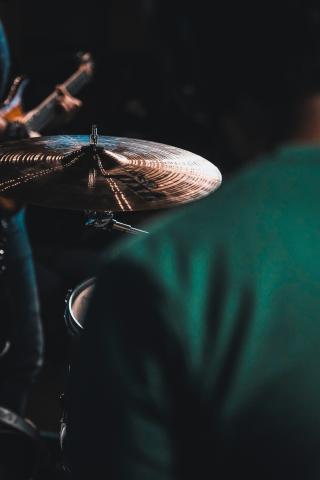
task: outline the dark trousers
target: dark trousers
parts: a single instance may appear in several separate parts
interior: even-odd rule
[[[22,210],[7,220],[2,220],[2,233],[6,239],[5,244],[5,263],[6,269],[1,278],[0,307],[0,338],[2,345],[7,341],[11,342],[8,352],[0,360],[0,405],[10,409],[21,415],[24,414],[26,403],[29,391],[38,374],[43,362],[43,355],[44,343],[35,273],[31,250],[25,224],[24,210]]]

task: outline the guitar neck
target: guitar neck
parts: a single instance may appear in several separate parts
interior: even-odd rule
[[[53,120],[56,115],[56,104],[58,96],[58,92],[53,92],[35,108],[24,116],[23,122],[29,130],[40,132]],[[71,95],[75,95],[90,79],[90,75],[85,69],[80,67],[77,71],[66,80],[62,85]]]

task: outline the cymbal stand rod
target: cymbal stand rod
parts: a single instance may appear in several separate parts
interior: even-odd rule
[[[111,224],[111,229],[115,229],[121,231],[132,234],[139,234],[143,233],[146,234],[150,234],[147,231],[135,228],[127,224],[122,223],[117,221],[117,220],[112,219]]]
[[[106,211],[102,212],[86,210],[85,213],[86,217],[85,224],[86,226],[90,226],[104,230],[110,231],[114,229],[114,230],[118,230],[126,233],[135,234],[149,234],[149,232],[131,226],[131,225],[120,222],[114,219],[114,214],[110,211]]]
[[[98,136],[97,129],[97,125],[92,125],[91,129],[90,140],[90,145],[96,146],[98,142]]]

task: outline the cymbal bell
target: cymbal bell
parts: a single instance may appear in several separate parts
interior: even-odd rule
[[[80,210],[134,211],[164,208],[186,203],[205,196],[215,190],[221,184],[221,174],[217,167],[198,155],[175,147],[154,142],[128,138],[101,136],[97,139],[96,130],[90,137],[82,135],[67,135],[43,137],[4,143],[0,145],[0,195],[14,197],[23,202],[42,206]]]

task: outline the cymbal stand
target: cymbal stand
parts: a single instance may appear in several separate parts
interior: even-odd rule
[[[113,230],[118,230],[126,233],[133,234],[150,234],[147,231],[135,228],[130,225],[120,222],[114,219],[114,214],[110,211],[99,211],[85,210],[85,226],[90,226],[104,230],[110,231]]]
[[[114,219],[114,215],[112,211],[99,211],[85,210],[85,225],[90,226],[104,230],[110,231],[114,229],[127,233],[134,234],[149,234],[149,232],[139,229],[135,228],[130,225],[120,222]],[[97,126],[92,124],[92,129],[90,137],[90,144],[93,149],[96,149],[98,143],[98,139]]]

